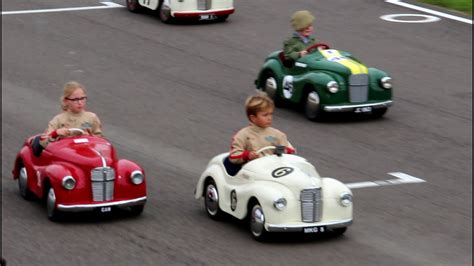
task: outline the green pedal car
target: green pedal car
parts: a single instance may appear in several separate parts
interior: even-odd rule
[[[309,54],[295,61],[286,59],[281,51],[276,51],[270,54],[266,59],[255,82],[257,89],[264,91],[273,100],[278,108],[289,102],[302,106],[307,118],[314,121],[320,120],[325,113],[338,112],[366,113],[376,117],[382,117],[392,104],[392,79],[387,73],[379,69],[367,67],[349,53],[329,48],[326,44],[319,43],[306,48]]]

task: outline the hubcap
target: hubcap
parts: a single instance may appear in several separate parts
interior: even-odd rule
[[[163,21],[168,21],[171,15],[170,14],[170,8],[167,6],[163,4],[160,10],[160,19]]]
[[[20,169],[19,180],[18,179],[19,184],[19,188],[21,195],[25,197],[27,193],[27,178],[28,180],[26,169],[27,168],[23,167]]]
[[[266,79],[265,86],[265,91],[267,94],[271,99],[275,99],[277,87],[277,85],[276,81],[274,77],[269,77]]]
[[[305,109],[307,116],[311,118],[315,118],[317,115],[319,111],[320,107],[320,101],[319,97],[317,93],[313,91],[314,92],[309,93],[307,97],[306,106],[305,104]]]
[[[257,237],[261,235],[263,233],[264,227],[265,218],[263,212],[263,211],[259,205],[255,205],[252,209],[250,221],[250,226],[252,234]]]
[[[213,216],[217,214],[218,210],[218,194],[217,190],[213,184],[209,184],[207,187],[206,192],[205,202],[206,208],[209,214]]]
[[[47,200],[47,213],[49,217],[52,217],[54,213],[55,209],[55,200],[56,202],[55,194],[53,188],[50,188],[48,193]]]

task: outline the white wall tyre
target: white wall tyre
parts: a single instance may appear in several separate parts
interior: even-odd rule
[[[171,15],[171,8],[166,4],[162,1],[158,9],[158,13],[160,20],[164,23],[168,24],[172,22],[173,21],[173,17]]]
[[[278,93],[278,82],[274,73],[270,71],[269,71],[265,74],[264,79],[264,84],[263,91],[266,93],[268,97],[272,99],[276,107],[284,107],[284,100]]]
[[[29,189],[27,184],[28,182],[28,175],[25,167],[21,167],[19,172],[18,181],[19,190],[20,194],[25,200],[29,200],[33,199],[33,195],[31,191]]]
[[[141,12],[143,8],[142,7],[138,2],[138,0],[126,0],[126,4],[127,8],[130,12],[137,13]]]
[[[215,220],[218,220],[222,218],[222,212],[219,206],[219,195],[216,184],[215,184],[214,180],[210,179],[210,180],[206,182],[206,184],[204,193],[204,202],[206,211],[209,217]]]
[[[57,222],[58,221],[61,219],[61,213],[56,207],[56,197],[54,189],[51,186],[48,190],[46,197],[46,205],[47,215],[50,220],[53,221]]]
[[[265,223],[265,216],[263,210],[261,206],[257,201],[252,207],[250,211],[250,215],[249,220],[250,224],[250,231],[252,235],[253,238],[259,241],[263,241],[263,240],[267,239],[268,233],[264,227]]]
[[[320,99],[318,93],[313,90],[306,94],[306,96],[304,104],[304,109],[305,115],[309,120],[314,121],[319,121],[321,120],[323,115],[323,111],[321,108],[320,103]]]

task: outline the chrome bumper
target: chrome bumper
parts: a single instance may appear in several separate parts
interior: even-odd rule
[[[327,229],[338,228],[346,227],[352,224],[352,219],[348,219],[350,220],[345,220],[333,222],[323,223],[311,223],[289,224],[266,224],[265,227],[268,232],[303,232],[304,228],[314,227],[319,226],[317,227],[323,226],[327,228]]]
[[[354,111],[355,108],[367,107],[371,107],[375,109],[380,108],[389,107],[393,105],[393,101],[391,100],[387,100],[389,101],[386,101],[375,103],[362,104],[346,105],[344,105],[324,106],[324,111],[329,112],[347,112]]]
[[[125,207],[132,206],[141,205],[145,204],[147,197],[143,197],[127,200],[118,201],[93,204],[84,204],[70,205],[58,204],[57,206],[58,210],[68,212],[72,212],[91,211],[96,208],[105,207]]]

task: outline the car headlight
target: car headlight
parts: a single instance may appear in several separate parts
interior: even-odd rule
[[[287,203],[286,199],[284,198],[279,198],[274,200],[273,205],[277,210],[282,210],[286,207]]]
[[[341,194],[340,198],[340,202],[342,206],[347,207],[351,205],[352,203],[353,198],[351,194],[347,192],[345,192]]]
[[[64,176],[62,180],[62,185],[65,189],[70,190],[74,189],[76,184],[76,180],[71,176]]]
[[[327,89],[332,93],[337,93],[339,89],[339,86],[337,82],[335,81],[331,81],[327,83]]]
[[[136,185],[142,184],[144,180],[144,176],[142,172],[138,170],[136,170],[132,172],[130,176],[131,180],[132,183]]]
[[[393,87],[392,83],[392,79],[389,77],[384,77],[380,80],[381,86],[385,89],[391,89]]]

